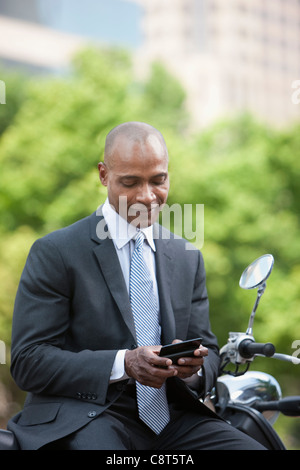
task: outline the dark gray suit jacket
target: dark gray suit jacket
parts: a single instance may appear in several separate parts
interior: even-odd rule
[[[25,449],[35,449],[75,431],[97,416],[113,403],[122,393],[126,381],[109,384],[111,370],[118,350],[136,348],[135,330],[127,290],[113,241],[107,236],[101,240],[97,235],[97,224],[104,218],[95,213],[70,226],[52,233],[36,241],[30,251],[20,282],[16,298],[13,321],[11,367],[12,376],[20,388],[29,392],[23,410],[10,420],[8,426],[16,435],[21,447]],[[203,395],[213,387],[219,365],[217,341],[210,328],[204,266],[201,253],[197,250],[186,250],[186,240],[175,238],[159,225],[155,225],[156,265],[160,303],[162,334],[162,344],[169,344],[175,337],[183,340],[203,336],[203,344],[210,350],[205,362]],[[186,400],[199,406],[199,401],[191,397],[189,388],[179,379],[169,379],[168,385],[178,397],[186,394]],[[203,413],[209,412],[203,404]]]

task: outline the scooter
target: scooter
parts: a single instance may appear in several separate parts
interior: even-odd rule
[[[292,396],[283,398],[280,386],[276,379],[267,373],[256,371],[249,371],[250,365],[257,356],[262,356],[290,362],[300,367],[300,359],[289,355],[276,353],[273,343],[256,343],[253,334],[253,323],[257,308],[266,287],[266,281],[270,275],[274,264],[274,259],[272,255],[266,254],[252,262],[243,272],[239,284],[242,289],[258,289],[255,303],[251,314],[246,332],[230,332],[227,344],[220,349],[221,364],[220,375],[217,380],[216,386],[210,398],[216,412],[235,427],[257,440],[269,450],[286,450],[285,446],[275,431],[273,426],[280,413],[289,416],[300,416],[300,396]]]
[[[297,357],[276,353],[274,345],[270,343],[256,343],[253,334],[253,324],[256,311],[260,300],[266,288],[266,281],[273,269],[274,259],[272,255],[267,254],[257,259],[245,269],[240,279],[240,286],[244,289],[251,289],[258,288],[257,297],[251,314],[246,332],[230,332],[227,344],[222,347],[220,351],[221,362],[220,375],[217,380],[216,386],[206,401],[207,406],[211,407],[215,412],[234,426],[257,440],[269,450],[286,450],[284,445],[272,426],[275,422],[280,412],[288,416],[300,416],[300,396],[282,397],[280,385],[275,378],[266,373],[256,371],[250,372],[249,368],[255,357],[260,356],[269,357],[290,362],[299,365],[300,361]],[[13,433],[6,430],[0,429],[0,450],[18,450],[19,446]],[[234,370],[230,370],[233,364]]]

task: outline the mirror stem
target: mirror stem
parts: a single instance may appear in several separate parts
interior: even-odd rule
[[[246,333],[248,335],[252,335],[253,333],[253,324],[256,311],[262,295],[263,295],[264,292],[266,287],[266,282],[264,282],[259,288],[257,293],[257,297],[251,314],[250,317],[248,327]]]

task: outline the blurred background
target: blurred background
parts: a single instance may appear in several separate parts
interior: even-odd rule
[[[8,419],[22,408],[25,394],[16,387],[9,374],[11,325],[14,300],[20,276],[29,250],[35,239],[91,213],[105,200],[105,192],[98,182],[97,164],[102,157],[106,133],[117,124],[129,120],[146,121],[161,130],[169,147],[171,186],[169,204],[204,204],[204,244],[201,248],[205,258],[211,310],[211,323],[221,345],[227,342],[228,331],[245,331],[256,296],[255,291],[242,291],[238,285],[241,273],[250,262],[265,253],[273,253],[275,264],[254,322],[254,335],[257,342],[274,342],[278,353],[292,354],[300,344],[300,185],[300,0],[84,0],[0,0],[0,327],[0,340],[6,344],[6,364],[0,365],[0,427],[5,427]],[[273,374],[279,382],[284,395],[300,395],[300,366],[259,357],[252,368]],[[300,449],[300,420],[281,416],[274,425],[288,449]]]

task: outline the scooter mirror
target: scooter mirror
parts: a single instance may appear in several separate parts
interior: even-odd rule
[[[274,257],[270,254],[265,254],[251,263],[244,271],[241,276],[239,283],[240,287],[244,289],[252,289],[260,286],[264,283],[271,273],[273,267],[274,261]]]

